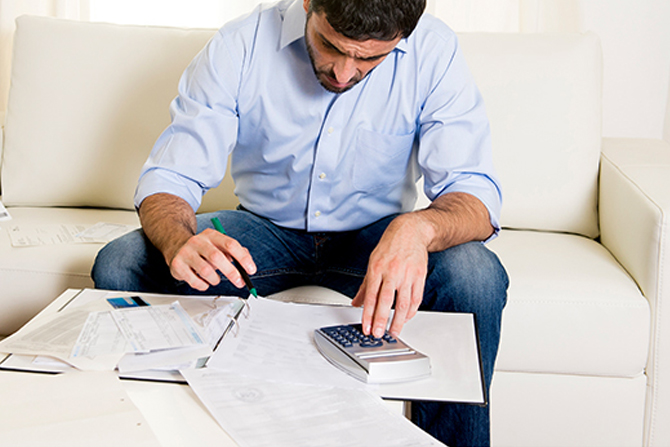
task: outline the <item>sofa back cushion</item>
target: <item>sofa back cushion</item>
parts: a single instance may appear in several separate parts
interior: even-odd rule
[[[4,204],[15,206],[82,206],[133,209],[133,196],[140,170],[158,136],[169,122],[169,104],[177,93],[177,83],[186,66],[211,37],[215,31],[86,23],[37,17],[23,16],[18,19],[15,37],[10,92],[6,122],[4,156],[2,168],[2,191]],[[232,181],[227,181],[222,207],[233,207],[237,203],[232,191]]]
[[[177,93],[177,82],[184,69],[215,31],[88,23],[33,17],[20,17],[17,21],[1,180],[4,203],[13,206],[84,206],[133,209],[132,199],[139,172],[158,135],[169,124],[169,103]],[[601,62],[599,42],[593,35],[564,35],[478,34],[459,35],[463,51],[483,94],[491,122],[495,162],[503,187],[503,212],[501,221],[504,227],[573,232],[593,237],[597,235],[596,196],[600,142]],[[220,187],[205,196],[201,211],[235,207],[237,202],[229,174]]]
[[[477,34],[459,35],[463,52],[484,99],[491,125],[494,162],[503,188],[502,226],[510,228],[569,232],[592,237],[598,236],[597,203],[597,190],[601,142],[602,55],[599,41],[594,34]]]

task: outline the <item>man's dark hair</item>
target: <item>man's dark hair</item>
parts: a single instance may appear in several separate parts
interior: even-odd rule
[[[324,13],[328,22],[334,30],[348,38],[360,41],[371,39],[389,41],[399,37],[408,37],[416,26],[426,6],[426,0],[310,0],[310,12]]]

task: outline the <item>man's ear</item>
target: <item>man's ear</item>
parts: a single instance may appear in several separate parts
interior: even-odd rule
[[[303,7],[306,13],[308,13],[309,12],[310,0],[303,0]]]

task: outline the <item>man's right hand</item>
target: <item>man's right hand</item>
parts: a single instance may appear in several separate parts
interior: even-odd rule
[[[173,277],[186,282],[196,290],[206,291],[210,286],[220,284],[219,271],[238,288],[242,288],[245,284],[239,273],[232,263],[234,257],[249,274],[256,273],[256,267],[248,250],[240,245],[236,240],[211,229],[196,234],[197,226],[195,214],[189,204],[179,197],[164,192],[147,197],[140,206],[139,213],[144,233],[162,253]]]
[[[207,229],[202,232],[189,238],[168,262],[172,276],[177,279],[185,281],[193,288],[200,291],[205,291],[211,286],[219,285],[220,281],[219,271],[238,288],[244,288],[245,284],[240,274],[232,263],[233,257],[250,274],[256,273],[256,267],[248,250],[240,245],[236,240],[211,229]]]

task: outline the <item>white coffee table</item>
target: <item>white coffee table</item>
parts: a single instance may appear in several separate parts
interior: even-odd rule
[[[0,444],[4,443],[11,433],[11,445],[20,445],[21,439],[16,437],[20,427],[31,426],[30,437],[26,442],[31,445],[88,445],[94,437],[96,446],[119,446],[119,439],[123,439],[125,445],[150,445],[173,446],[195,445],[202,446],[233,446],[237,445],[218,424],[187,385],[171,383],[131,380],[121,380],[114,386],[119,386],[118,396],[126,395],[139,412],[120,419],[118,414],[96,415],[93,424],[87,413],[94,413],[109,402],[110,396],[100,400],[95,390],[90,393],[90,399],[80,397],[78,406],[90,406],[90,412],[82,412],[80,408],[68,408],[68,404],[52,409],[67,420],[70,413],[76,418],[68,420],[66,425],[55,427],[47,421],[42,425],[34,407],[54,405],[50,396],[59,393],[58,382],[43,374],[0,370],[0,415]],[[35,318],[56,312],[77,294],[79,290],[68,290],[59,296]],[[35,397],[43,403],[31,406],[21,405],[21,393],[13,392],[18,387],[33,390],[40,390],[41,395]],[[398,414],[404,411],[403,401],[386,401]],[[86,374],[96,373],[74,372],[77,376],[70,379],[86,382]],[[139,424],[147,424],[154,435],[147,438],[148,430],[138,430]]]

